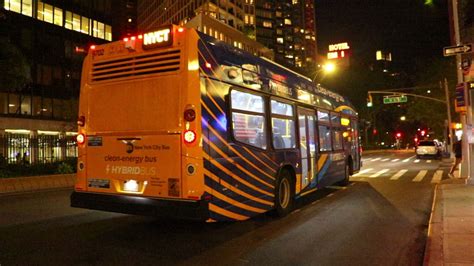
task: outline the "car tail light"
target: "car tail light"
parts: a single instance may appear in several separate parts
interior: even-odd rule
[[[196,133],[194,131],[190,130],[186,130],[184,133],[184,139],[185,143],[189,144],[193,143],[196,139]]]
[[[81,145],[85,143],[85,135],[81,133],[79,133],[76,137],[77,144],[80,144]]]

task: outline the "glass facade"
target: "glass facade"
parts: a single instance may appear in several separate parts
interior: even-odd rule
[[[64,11],[60,8],[41,2],[43,1],[23,0],[4,0],[4,8],[11,11],[31,17],[33,16],[33,5],[36,4],[36,19],[72,30],[95,37],[107,40],[112,42],[112,26],[88,18],[68,11]]]

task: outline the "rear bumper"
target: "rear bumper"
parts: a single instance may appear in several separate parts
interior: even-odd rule
[[[70,195],[71,207],[74,207],[122,213],[129,214],[149,216],[160,217],[169,217],[182,219],[201,220],[207,220],[209,217],[208,204],[205,200],[195,201],[184,201],[168,200],[126,195],[115,195],[88,193],[75,191]]]

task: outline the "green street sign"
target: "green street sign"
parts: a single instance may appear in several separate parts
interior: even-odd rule
[[[384,96],[383,101],[384,104],[401,103],[406,103],[407,101],[407,96],[403,95],[404,96]]]

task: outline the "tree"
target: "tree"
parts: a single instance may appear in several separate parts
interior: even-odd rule
[[[0,50],[0,90],[5,91],[9,91],[23,88],[27,83],[31,82],[31,78],[30,67],[25,57],[19,49],[8,40],[8,38],[2,36],[0,39],[0,47],[3,47]]]

